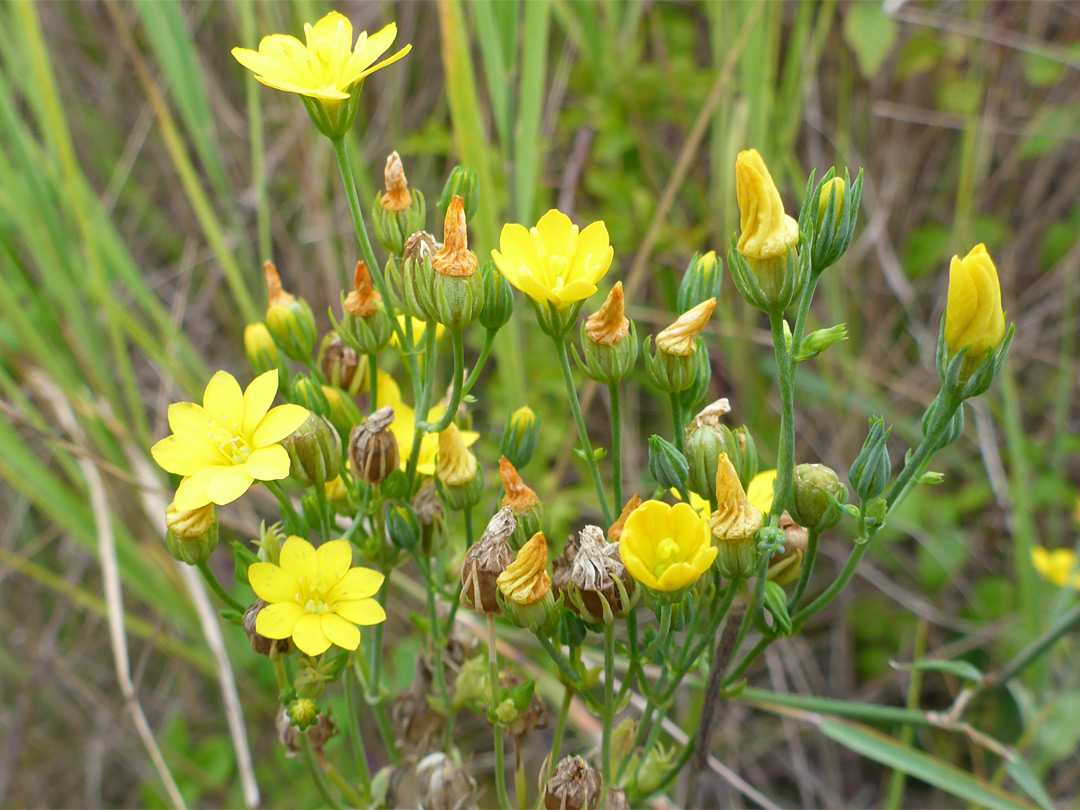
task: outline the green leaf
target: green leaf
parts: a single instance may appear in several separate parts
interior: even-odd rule
[[[1025,760],[1018,756],[1014,760],[1005,762],[1005,770],[1018,786],[1034,799],[1038,805],[1046,810],[1051,810],[1055,805],[1040,781],[1032,771]]]
[[[511,691],[509,696],[518,712],[522,712],[527,709],[532,699],[535,688],[535,682],[532,680],[528,680],[519,685]]]
[[[974,804],[995,808],[1007,807],[1022,808],[1032,806],[1022,799],[937,758],[898,742],[892,738],[870,728],[838,719],[822,719],[818,725],[823,734],[860,755],[925,782],[953,796]]]
[[[938,671],[954,675],[965,680],[981,683],[983,679],[983,674],[979,669],[969,662],[964,660],[940,660],[926,659],[920,661],[902,664],[894,661],[889,662],[894,669],[905,671]]]
[[[845,40],[855,53],[861,71],[866,78],[874,75],[881,67],[888,56],[895,42],[897,33],[895,21],[884,12],[880,3],[858,2],[850,5],[843,23],[843,33]]]

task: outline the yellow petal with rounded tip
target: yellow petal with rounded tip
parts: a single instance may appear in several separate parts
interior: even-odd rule
[[[168,409],[168,420],[170,428],[173,434],[184,435],[192,434],[205,435],[208,428],[208,419],[205,410],[195,403],[181,402],[171,404]]]
[[[360,646],[361,634],[357,627],[334,612],[321,613],[321,628],[326,637],[334,644],[348,650],[355,650]]]
[[[188,511],[202,507],[211,502],[207,491],[209,483],[227,467],[214,465],[204,468],[182,480],[174,496],[174,504],[176,509],[182,511]]]
[[[319,573],[327,584],[331,585],[338,582],[346,573],[352,564],[352,549],[350,543],[346,540],[336,540],[323,543],[316,550],[317,563]]]
[[[356,567],[348,570],[334,585],[326,594],[325,601],[330,604],[370,598],[379,592],[385,578],[383,574],[372,569],[361,567]]]
[[[573,256],[576,250],[578,231],[569,217],[556,209],[551,209],[542,216],[535,226],[535,234],[538,235],[548,255]]]
[[[209,464],[223,463],[227,460],[217,452],[215,448],[203,439],[192,441],[176,436],[169,436],[154,444],[151,449],[151,454],[157,464],[168,472],[184,476],[194,475]]]
[[[691,585],[700,578],[701,573],[686,562],[677,562],[666,568],[657,580],[657,589],[665,591],[671,591]]]
[[[320,655],[330,647],[331,643],[323,631],[320,616],[316,614],[305,614],[297,620],[292,633],[292,638],[297,647],[307,655],[312,656]]]
[[[297,430],[310,416],[310,412],[298,405],[292,404],[284,404],[271,409],[261,420],[251,436],[251,443],[254,447],[259,448],[279,442]]]
[[[386,620],[385,611],[375,599],[360,599],[356,600],[340,601],[333,604],[332,610],[340,616],[349,621],[362,626],[369,626],[382,623]]]
[[[209,481],[206,490],[209,501],[217,505],[225,505],[233,502],[245,493],[252,484],[254,479],[246,472],[243,466],[236,465],[224,468]]]
[[[289,475],[291,462],[285,448],[278,444],[273,444],[254,450],[243,465],[244,472],[254,479],[262,481],[271,481],[283,479]]]
[[[257,562],[251,564],[248,569],[248,580],[252,589],[258,597],[269,603],[284,602],[294,602],[301,589],[295,576],[278,566],[268,562]]]
[[[282,546],[279,556],[279,565],[286,573],[295,577],[302,589],[309,586],[318,574],[318,565],[316,552],[313,546],[305,540],[296,536],[289,536]]]
[[[245,436],[251,436],[269,410],[278,391],[278,372],[276,368],[257,376],[244,392],[243,399],[244,415],[242,427]]]
[[[769,513],[772,507],[774,494],[774,484],[777,472],[775,469],[759,472],[751,481],[746,490],[746,495],[751,504],[765,514]]]
[[[265,606],[257,615],[255,629],[258,634],[270,639],[286,639],[291,637],[298,622],[306,613],[300,605],[294,602],[279,602]]]
[[[230,426],[234,424],[239,428],[243,420],[243,393],[235,378],[226,371],[217,371],[207,385],[204,392],[203,406],[208,415]]]

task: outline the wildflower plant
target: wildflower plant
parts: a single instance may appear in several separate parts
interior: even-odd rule
[[[739,153],[735,166],[740,223],[726,259],[736,293],[770,322],[780,407],[775,469],[759,470],[759,447],[726,398],[710,403],[710,338],[724,263],[714,250],[691,257],[666,327],[642,339],[630,315],[633,302],[617,272],[616,249],[602,220],[581,227],[553,208],[532,224],[507,223],[495,248],[483,253],[471,241],[470,220],[482,204],[474,173],[458,166],[438,197],[442,243],[429,233],[425,194],[408,186],[405,161],[395,151],[385,162],[385,186],[369,209],[382,258],[374,252],[344,142],[364,77],[408,54],[409,46],[378,63],[395,38],[395,26],[355,39],[349,21],[334,12],[305,30],[306,42],[278,34],[233,55],[267,86],[299,95],[336,154],[356,233],[357,261],[330,313],[335,330],[318,341],[312,306],[288,292],[276,266],[267,264],[267,314],[245,330],[245,350],[256,375],[246,391],[225,371],[211,378],[201,405],[183,402],[169,407],[171,434],[153,447],[154,459],[180,480],[167,518],[169,548],[177,558],[200,567],[234,621],[273,662],[285,726],[328,804],[367,807],[386,802],[386,777],[373,777],[368,760],[403,769],[402,740],[434,755],[464,791],[476,788],[455,745],[455,721],[469,708],[492,726],[495,800],[501,807],[534,805],[527,784],[541,784],[548,807],[643,803],[687,772],[688,805],[699,806],[698,790],[720,701],[740,689],[749,667],[770,645],[798,632],[845,589],[874,540],[915,486],[933,482],[929,461],[962,434],[965,401],[987,390],[1006,358],[1014,329],[1006,324],[994,262],[982,245],[952,262],[937,355],[941,387],[922,420],[922,436],[894,470],[888,425],[877,416],[846,476],[795,453],[795,380],[799,367],[847,336],[842,323],[808,333],[809,310],[820,279],[843,255],[854,238],[863,176],[811,175],[798,210],[787,211],[763,156],[752,148]],[[488,404],[474,393],[496,335],[511,318],[534,322],[559,363],[568,415],[593,491],[572,520],[577,533],[561,548],[552,542],[542,472],[528,468],[547,428],[530,407],[486,416],[488,425],[506,424],[493,456],[472,421]],[[281,517],[249,545],[233,543],[237,570],[258,599],[248,607],[234,600],[205,564],[220,540],[218,513],[258,483],[276,497]],[[410,576],[421,578],[426,615],[415,619],[423,650],[415,685],[392,704],[386,677],[387,619]],[[621,388],[638,385],[671,418],[645,443],[652,486],[627,494],[623,473]],[[566,693],[546,760],[525,762],[520,741],[546,717],[533,680],[541,669],[555,674]],[[696,672],[705,680],[702,708],[686,744],[663,745],[659,729],[676,693]],[[586,377],[605,385],[610,396],[611,447],[593,445],[569,355]],[[600,718],[600,745],[578,757],[560,757],[568,713],[575,699]],[[814,576],[823,537],[842,525],[856,538],[837,577]],[[1036,549],[1035,565],[1054,583],[1077,587],[1075,559]],[[358,756],[347,768],[321,749],[334,723],[343,724]],[[455,639],[462,627],[486,626],[486,652],[478,655]],[[500,636],[523,656],[535,650],[539,665],[523,668],[499,660]],[[507,790],[503,742],[515,741],[516,801]],[[328,718],[325,692],[334,687],[345,695],[347,716]],[[645,704],[636,724],[616,724],[634,692]],[[371,711],[379,734],[379,750],[360,733],[360,714]],[[467,366],[466,332],[483,345]],[[515,289],[532,310],[514,310]]]

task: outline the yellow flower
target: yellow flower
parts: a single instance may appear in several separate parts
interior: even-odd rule
[[[521,547],[512,563],[498,576],[497,585],[504,598],[523,606],[533,604],[541,600],[551,589],[552,581],[546,570],[548,559],[547,540],[542,532],[538,532]]]
[[[996,268],[984,245],[979,243],[962,259],[955,255],[951,261],[944,333],[947,346],[954,353],[966,348],[973,366],[1001,343],[1006,331],[1004,314],[1001,304],[1001,292]]]
[[[492,256],[499,270],[514,287],[538,303],[550,302],[560,308],[588,298],[597,290],[597,283],[609,269],[614,254],[604,221],[594,222],[580,232],[565,214],[553,209],[543,215],[534,228],[526,229],[522,224],[505,224],[500,235],[500,250],[492,250]]]
[[[798,222],[785,213],[780,195],[763,160],[756,149],[739,152],[736,163],[736,188],[741,230],[737,245],[738,252],[750,258],[762,260],[786,256],[789,249],[795,246],[799,239]]]
[[[378,374],[378,407],[393,407],[395,418],[389,429],[397,439],[401,460],[401,465],[404,470],[412,450],[416,419],[415,410],[404,402],[399,388],[395,380],[388,374],[380,370]],[[435,475],[439,445],[439,435],[427,432],[423,437],[418,458],[417,472],[422,475]],[[427,419],[429,423],[437,422],[445,411],[445,405],[439,404],[429,409]],[[479,434],[473,431],[461,430],[461,437],[466,447],[471,447],[479,438]]]
[[[774,469],[758,473],[751,481],[746,491],[746,496],[750,503],[763,513],[768,514],[772,508],[774,493],[774,482],[778,471]]]
[[[257,615],[255,632],[269,639],[292,639],[300,650],[310,656],[320,655],[333,644],[348,650],[357,650],[361,639],[357,625],[367,626],[382,623],[386,618],[385,611],[374,597],[384,581],[383,574],[368,568],[352,567],[352,548],[347,540],[337,540],[324,543],[317,549],[301,538],[291,535],[281,547],[278,565],[267,562],[253,563],[248,570],[249,582],[256,595],[268,604]]]
[[[711,512],[711,507],[709,501],[696,493],[697,492],[689,491],[690,499],[689,504],[694,510],[706,518],[710,516]],[[671,488],[669,491],[672,496],[681,501],[681,496],[677,489]]]
[[[456,424],[451,422],[448,427],[438,434],[438,458],[436,466],[436,474],[441,482],[447,486],[461,486],[473,480],[477,476],[478,464],[476,458],[468,449]]]
[[[1080,591],[1080,570],[1078,570],[1078,561],[1075,552],[1070,549],[1061,548],[1050,551],[1043,547],[1037,546],[1032,548],[1031,556],[1033,564],[1036,570],[1043,578],[1060,587],[1068,586]]]
[[[658,334],[656,338],[656,344],[659,351],[669,354],[684,357],[692,355],[694,350],[694,341],[704,328],[711,316],[716,306],[716,297],[712,297],[679,316],[677,320]]]
[[[294,432],[309,416],[307,409],[291,404],[270,408],[278,389],[278,372],[276,368],[259,376],[243,392],[233,376],[224,371],[216,372],[205,389],[202,406],[192,403],[174,403],[168,409],[168,420],[173,433],[155,444],[151,450],[153,458],[165,470],[185,477],[176,491],[175,508],[182,511],[193,510],[210,503],[225,505],[239,498],[255,480],[278,480],[288,476],[290,467],[289,456],[279,442]]]
[[[660,591],[675,591],[693,584],[710,568],[717,555],[717,549],[711,545],[711,536],[708,521],[688,504],[680,503],[671,506],[660,501],[652,500],[642,503],[627,519],[619,539],[619,552],[624,564],[633,578],[646,587]]]
[[[232,49],[232,54],[242,65],[255,73],[257,80],[268,86],[281,90],[327,101],[340,101],[350,97],[350,90],[366,76],[404,57],[412,49],[409,44],[389,58],[373,64],[391,45],[396,37],[396,24],[392,23],[371,36],[362,30],[353,45],[353,30],[351,22],[338,12],[332,11],[316,23],[304,25],[306,44],[291,36],[278,34],[267,36],[260,41],[258,51],[237,47]]]

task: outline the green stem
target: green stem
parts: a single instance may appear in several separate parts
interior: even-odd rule
[[[359,722],[359,707],[356,701],[355,688],[357,679],[354,671],[347,669],[343,674],[347,721],[347,728],[350,738],[357,770],[359,772],[365,796],[371,796],[371,775]]]
[[[614,505],[613,514],[621,511],[624,502],[623,497],[622,442],[621,402],[619,385],[617,383],[609,385],[611,408],[612,434],[612,452]]]
[[[603,481],[589,439],[570,366],[565,337],[554,338],[554,342],[578,435],[590,471],[606,524],[610,525],[613,521],[611,509],[608,502]]]
[[[505,810],[511,809],[506,787],[505,773],[503,727],[497,721],[493,724],[494,734],[495,762],[495,777],[496,789],[499,807]],[[491,699],[491,708],[493,712],[498,706],[500,689],[495,618],[493,614],[487,615],[488,634],[489,672]]]
[[[793,332],[791,353],[796,356],[800,351],[804,335],[810,307],[820,276],[818,275],[813,277],[806,286],[802,294]]]
[[[287,494],[279,481],[263,481],[263,483],[278,501],[282,511],[285,524],[286,531],[291,534],[298,534],[301,523],[300,518]]]
[[[944,401],[944,407],[940,409],[937,418],[921,441],[886,495],[886,502],[890,511],[900,504],[917,481],[925,465],[938,448],[938,443],[947,430],[957,409],[962,406],[962,401],[951,396],[942,390],[937,397]]]
[[[807,548],[804,557],[802,569],[800,576],[788,605],[789,613],[795,611],[805,591],[811,576],[815,562],[818,548],[820,531],[816,529],[809,529],[808,534]]]
[[[372,247],[356,191],[355,180],[347,148],[344,141],[344,136],[339,136],[331,139],[343,181],[350,210],[363,257],[377,289],[381,296],[386,313],[402,347],[407,347],[401,327],[397,320],[391,297],[380,265],[377,261]]]
[[[446,682],[442,652],[443,648],[441,632],[441,626],[438,619],[436,599],[436,585],[430,568],[418,553],[414,552],[414,560],[427,581],[427,602],[431,629],[432,659],[433,674],[441,703],[440,712],[445,715],[449,711],[450,703],[450,698]],[[446,727],[448,732],[451,724],[447,723]]]
[[[320,529],[324,543],[330,541],[332,523],[330,517],[330,509],[324,485],[316,484],[314,488],[320,516]]]
[[[679,393],[673,393],[669,395],[672,411],[674,435],[674,445],[682,453],[684,449],[685,432],[684,423],[684,415]]]
[[[369,806],[370,802],[356,790],[353,786],[337,769],[335,766],[323,757],[322,762],[325,772],[330,781],[337,787],[351,808],[364,808]]]
[[[378,382],[377,355],[373,353],[368,356],[369,394],[369,411],[374,412],[378,407]]]
[[[565,684],[563,700],[560,709],[554,733],[548,772],[549,777],[553,775],[558,761],[570,709],[572,704],[574,692],[573,687],[569,684]]]
[[[425,432],[426,418],[429,407],[431,392],[434,387],[437,343],[436,338],[437,326],[433,323],[428,323],[423,333],[424,347],[424,378],[416,399],[416,423],[413,442],[406,469],[406,477],[411,486],[415,479],[417,466],[422,442]]]
[[[777,457],[777,473],[774,485],[774,500],[769,518],[777,517],[790,506],[793,490],[794,452],[795,448],[794,427],[794,371],[785,341],[782,314],[770,315],[770,322],[777,366],[782,407],[780,433]],[[771,519],[772,525],[777,525]]]
[[[736,667],[724,678],[723,687],[727,687],[739,680],[745,673],[754,660],[756,660],[773,641],[772,637],[762,637],[758,642],[744,657]]]
[[[983,682],[983,688],[1002,685],[1010,680],[1054,645],[1059,638],[1067,632],[1080,625],[1080,602],[1065,613],[1049,628],[1041,634],[1027,647],[1010,660],[999,673],[991,673]]]
[[[454,363],[451,395],[449,404],[439,420],[434,424],[426,423],[426,415],[423,421],[418,421],[418,427],[422,424],[426,432],[437,433],[447,428],[454,419],[461,403],[464,392],[463,378],[464,370],[463,332],[459,330],[451,330]]]
[[[206,562],[199,562],[197,566],[204,579],[221,601],[230,608],[243,614],[247,609],[228,594],[224,589],[213,572],[209,568]]]
[[[890,776],[884,807],[890,810],[899,810],[903,803],[906,781],[906,772],[894,768]],[[906,708],[913,711],[918,711],[923,672],[917,668],[910,672],[909,686],[906,699]],[[917,624],[911,660],[918,661],[924,657],[926,646],[927,624],[925,619],[920,618]],[[914,727],[909,724],[903,724],[899,731],[899,742],[905,746],[910,746],[914,739]]]
[[[463,395],[468,395],[477,380],[485,365],[489,356],[497,331],[493,330],[486,330],[484,341],[482,345],[480,353],[463,387]]]
[[[552,644],[546,636],[538,634],[535,636],[549,656],[556,664],[562,672],[563,676],[572,684],[576,687],[580,684],[580,680],[570,664]]]
[[[353,660],[354,670],[363,683],[365,696],[374,713],[377,727],[385,750],[392,764],[397,765],[401,763],[401,753],[397,746],[394,733],[384,704],[379,695],[373,700],[369,695],[369,686],[370,680],[368,666],[363,656],[355,656]]]
[[[615,711],[614,694],[614,661],[615,653],[613,624],[604,622],[604,710],[601,752],[602,773],[605,785],[612,786],[611,736],[613,717]]]
[[[318,764],[308,736],[306,732],[301,732],[298,736],[305,763],[320,794],[328,806],[336,809],[342,807],[341,803],[334,797],[327,782],[325,774]]]

